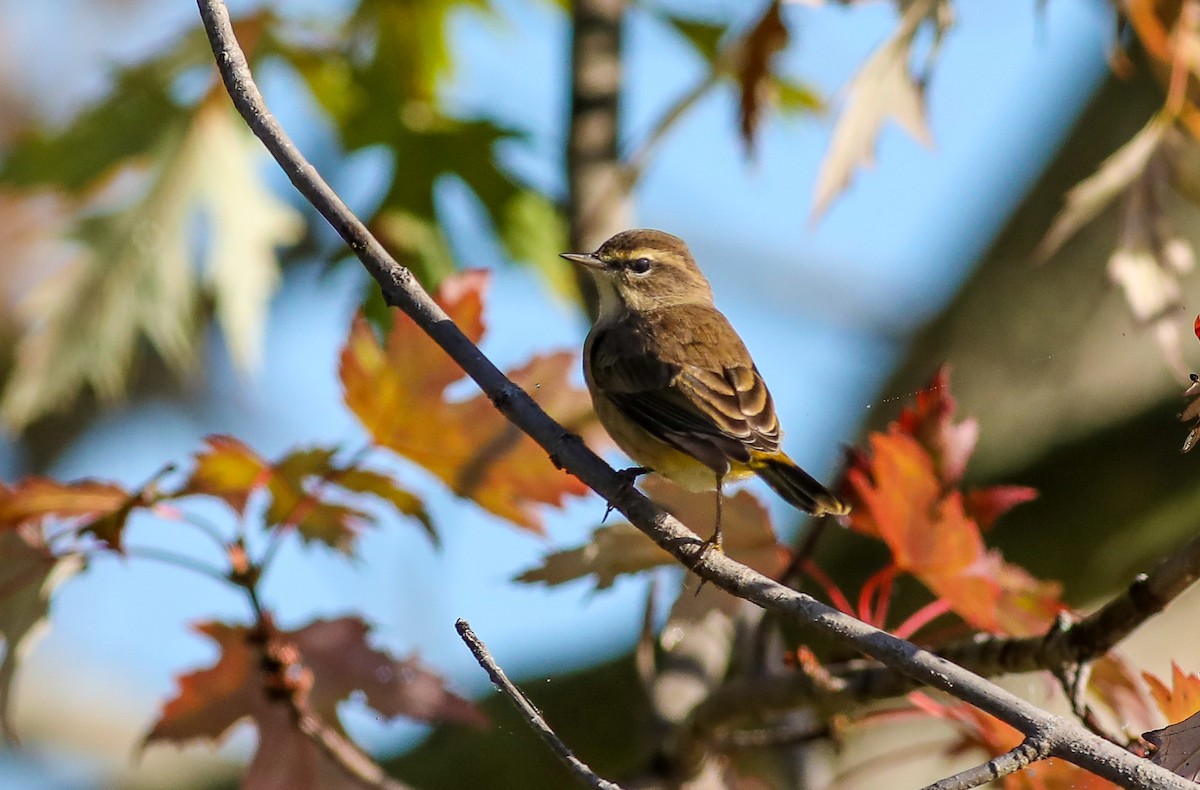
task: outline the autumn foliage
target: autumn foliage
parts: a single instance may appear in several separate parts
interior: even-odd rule
[[[338,710],[357,699],[382,721],[400,718],[462,732],[489,729],[489,717],[418,655],[393,656],[362,616],[310,616],[283,628],[260,583],[287,542],[357,561],[365,530],[414,528],[436,547],[448,528],[426,503],[434,489],[524,537],[548,541],[546,515],[591,493],[469,384],[462,369],[409,318],[369,298],[351,319],[337,362],[343,404],[361,429],[333,444],[304,444],[271,454],[234,435],[210,434],[186,457],[135,483],[33,476],[0,484],[0,732],[15,743],[11,697],[33,637],[52,616],[56,596],[101,557],[163,562],[236,592],[245,614],[189,625],[215,658],[178,672],[176,686],[143,730],[142,748],[223,742],[240,724],[254,727],[258,744],[241,781],[246,790],[316,790],[348,784],[345,753],[367,760]],[[235,368],[252,371],[262,354],[269,304],[282,275],[279,247],[324,243],[305,213],[267,187],[261,176],[262,150],[212,77],[212,58],[193,28],[144,61],[114,69],[108,97],[56,129],[38,129],[31,119],[0,125],[0,234],[6,266],[0,296],[30,272],[57,271],[39,284],[29,309],[0,317],[14,338],[0,402],[0,423],[18,433],[80,403],[110,404],[135,383],[144,352],[179,379],[198,369],[207,322],[219,328]],[[1017,482],[973,486],[970,465],[985,426],[960,413],[945,366],[881,429],[868,432],[847,452],[838,488],[854,510],[838,521],[781,523],[753,487],[724,491],[720,514],[729,558],[932,652],[969,644],[1028,645],[1085,616],[1065,605],[1063,583],[1036,577],[988,543],[1011,511],[1041,494]],[[485,343],[490,274],[463,267],[438,200],[447,183],[475,202],[501,258],[526,267],[560,298],[578,299],[577,285],[555,257],[583,220],[563,215],[564,196],[516,176],[500,154],[524,135],[489,118],[465,118],[440,99],[455,60],[448,33],[465,12],[495,15],[489,3],[390,3],[361,0],[335,31],[290,30],[269,10],[236,22],[255,69],[266,61],[295,78],[345,156],[386,150],[397,162],[382,178],[368,225],[414,278],[437,286],[435,299],[470,343]],[[754,671],[769,669],[809,694],[802,715],[758,698],[717,724],[688,717],[665,742],[714,737],[712,751],[742,787],[757,787],[755,758],[738,755],[737,729],[790,746],[803,739],[780,725],[808,718],[805,738],[835,739],[897,719],[948,724],[951,735],[934,746],[952,757],[999,756],[1023,743],[1023,733],[971,706],[923,691],[855,699],[839,673],[888,669],[745,613],[745,602],[679,568],[676,558],[594,499],[589,533],[572,546],[552,546],[513,580],[523,585],[577,585],[595,593],[650,576],[636,667],[647,698],[655,696],[653,662],[694,626],[753,633]],[[1092,222],[1114,225],[1101,276],[1118,289],[1132,324],[1147,329],[1173,371],[1185,372],[1178,320],[1196,255],[1184,218],[1200,204],[1196,168],[1200,123],[1200,0],[1122,0],[1109,60],[1124,75],[1142,58],[1163,94],[1150,117],[1069,192],[1031,257],[1048,263]],[[922,146],[933,143],[926,92],[955,19],[950,0],[897,0],[892,26],[830,100],[780,67],[797,36],[789,4],[769,0],[731,23],[689,16],[657,4],[637,8],[695,55],[701,78],[623,158],[609,142],[617,192],[630,192],[663,134],[716,85],[727,87],[738,141],[749,159],[759,150],[769,110],[795,114],[828,109],[832,131],[812,188],[812,217],[818,220],[874,159],[882,131],[893,123]],[[1200,675],[1179,655],[1162,678],[1114,650],[1076,666],[1050,666],[1038,674],[1044,698],[1111,742],[1191,779],[1200,778]],[[574,348],[536,354],[505,373],[568,432],[603,454],[612,450],[594,419]],[[714,495],[688,493],[651,474],[636,485],[701,539],[711,534],[719,513]],[[1006,790],[1111,787],[1059,754],[999,780]],[[167,535],[201,532],[221,547],[216,561],[139,545],[131,523],[152,522]],[[871,545],[877,562],[856,582],[819,558],[818,546],[839,540]],[[1190,425],[1184,451],[1200,442],[1200,381],[1194,374],[1181,418]],[[708,682],[761,680],[738,654]]]
[[[486,727],[485,717],[415,658],[396,658],[369,645],[370,626],[357,617],[317,620],[290,630],[279,629],[256,587],[279,542],[289,535],[351,555],[361,530],[390,520],[393,512],[437,541],[437,529],[417,492],[403,486],[379,454],[388,452],[429,470],[451,490],[525,530],[540,531],[539,510],[586,492],[576,479],[556,469],[529,438],[516,432],[483,397],[451,398],[446,390],[462,377],[458,368],[405,318],[398,316],[382,339],[363,317],[354,318],[340,359],[346,406],[360,419],[368,440],[353,452],[335,446],[299,448],[269,459],[233,436],[209,436],[182,472],[167,468],[137,489],[93,479],[64,483],[33,476],[0,491],[0,552],[5,579],[0,624],[8,644],[16,646],[49,611],[52,572],[66,580],[94,552],[139,553],[123,539],[129,519],[148,516],[181,529],[189,528],[189,501],[200,497],[224,503],[233,522],[255,521],[267,535],[266,551],[253,557],[237,529],[224,538],[226,565],[208,573],[247,593],[251,618],[243,622],[207,622],[193,627],[220,650],[214,665],[180,675],[178,691],[147,731],[146,744],[221,738],[238,722],[249,718],[259,731],[259,744],[242,786],[255,789],[287,776],[289,788],[321,787],[341,771],[298,725],[310,717],[345,738],[335,706],[356,693],[381,716]],[[1056,583],[1037,580],[987,547],[984,536],[1008,510],[1037,496],[1031,488],[1010,485],[964,488],[962,483],[981,431],[974,420],[958,417],[947,369],[941,369],[884,430],[870,433],[849,455],[842,488],[855,507],[843,526],[881,542],[891,558],[855,595],[844,593],[825,570],[781,544],[768,511],[749,490],[728,494],[722,512],[729,556],[777,579],[798,571],[811,577],[834,605],[903,636],[917,635],[935,619],[953,614],[972,630],[1014,636],[1043,634],[1064,609]],[[621,577],[672,564],[672,558],[628,523],[598,525],[585,545],[552,552],[516,580],[554,585],[588,577],[602,590]],[[1124,720],[1149,722],[1151,697],[1168,722],[1182,721],[1200,709],[1200,681],[1176,668],[1170,688],[1148,673],[1141,678],[1116,656],[1098,662],[1088,691],[1096,702]],[[573,382],[574,353],[539,355],[510,374],[559,419],[598,441],[585,395]],[[1020,740],[1015,731],[970,707],[944,703],[914,692],[909,713],[952,721],[962,736],[948,751],[976,749],[1000,754]],[[445,280],[438,301],[474,341],[482,338],[487,275],[471,272]],[[642,487],[655,501],[703,534],[716,515],[713,495],[691,494],[653,476]],[[699,622],[710,611],[736,612],[739,601],[718,589],[680,585],[667,627]],[[1101,787],[1104,783],[1067,762],[1050,761],[1004,780],[1008,788]],[[926,587],[931,601],[896,624],[888,617],[893,588],[903,574]],[[1194,753],[1189,720],[1146,737],[1180,765]],[[798,671],[820,676],[822,657],[804,648],[792,659]],[[18,664],[11,649],[0,667],[0,700],[6,700]]]

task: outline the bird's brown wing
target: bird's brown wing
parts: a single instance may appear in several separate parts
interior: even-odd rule
[[[780,431],[771,396],[738,335],[719,312],[706,308],[677,308],[639,317],[600,331],[590,345],[591,380],[624,414],[654,436],[691,455],[722,474],[730,461],[747,463],[753,450],[772,452],[779,448]]]

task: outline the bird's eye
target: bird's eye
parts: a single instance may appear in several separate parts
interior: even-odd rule
[[[633,260],[628,263],[628,268],[632,273],[640,275],[645,274],[650,270],[652,262],[649,258],[642,257]]]

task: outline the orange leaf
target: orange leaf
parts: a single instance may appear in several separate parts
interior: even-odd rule
[[[1195,674],[1185,674],[1173,661],[1171,665],[1172,675],[1170,689],[1152,673],[1143,672],[1142,676],[1149,687],[1152,697],[1169,723],[1177,723],[1200,711],[1200,678]]]
[[[68,519],[77,518],[97,519],[120,509],[131,498],[131,494],[117,484],[86,479],[71,483],[61,483],[51,479],[39,477],[30,477],[21,481],[0,500],[0,526],[11,527],[32,523],[38,523],[48,518]]]
[[[561,505],[566,494],[582,495],[588,490],[576,478],[553,470],[545,451],[504,418],[483,394],[464,401],[447,400],[445,389],[464,376],[460,368],[408,318],[399,314],[382,346],[363,317],[355,318],[340,360],[345,401],[376,442],[430,470],[460,496],[471,498],[484,508],[529,530],[541,532],[538,504]],[[508,376],[532,395],[556,420],[575,432],[596,426],[586,391],[569,383],[576,355],[562,352],[537,357]],[[437,296],[439,303],[473,341],[483,336],[482,307],[487,275],[477,271],[446,278]]]
[[[87,479],[66,483],[40,477],[29,477],[0,497],[0,528],[10,528],[25,525],[39,525],[48,519],[79,520],[81,533],[91,533],[117,551],[121,551],[123,531],[132,509],[147,503],[140,494],[128,492],[118,484]]]
[[[224,435],[212,435],[205,438],[206,449],[196,454],[194,470],[180,493],[206,494],[223,499],[238,512],[242,512],[251,493],[265,484],[270,474],[270,465],[236,437]]]
[[[885,433],[874,432],[869,436],[870,452],[853,453],[846,478],[854,508],[846,520],[851,528],[886,542],[898,569],[916,577],[971,625],[989,631],[1023,636],[1044,631],[1060,608],[1057,585],[1038,581],[1018,567],[1005,564],[998,554],[986,551],[978,523],[967,513],[967,505],[991,518],[1034,493],[1030,488],[997,488],[973,493],[967,501],[952,485],[960,479],[978,436],[974,422],[952,423],[955,405],[950,395],[946,369],[941,370],[929,388],[918,394],[916,407],[907,408]]]
[[[950,391],[949,367],[943,364],[938,370],[928,385],[916,393],[914,405],[904,407],[896,423],[899,428],[919,441],[928,451],[933,459],[941,482],[946,485],[954,485],[960,481],[978,440],[979,428],[975,420],[967,419],[957,423],[952,422],[958,406]]]
[[[179,677],[179,693],[164,705],[160,717],[145,738],[145,744],[163,740],[181,742],[199,738],[219,739],[237,722],[250,716],[259,731],[258,747],[243,781],[242,787],[283,787],[305,790],[343,785],[345,777],[297,727],[289,705],[266,694],[262,669],[262,649],[254,628],[208,622],[195,628],[216,642],[220,652],[216,665]],[[447,721],[483,727],[487,719],[469,702],[447,691],[441,679],[412,659],[398,660],[367,645],[368,626],[357,618],[316,621],[299,630],[274,634],[271,641],[295,648],[298,663],[312,673],[311,706],[331,727],[340,729],[336,705],[361,690],[368,705],[386,717],[404,716],[423,721]]]
[[[422,501],[413,493],[401,487],[395,479],[381,472],[359,468],[351,468],[339,472],[334,479],[338,487],[354,493],[373,495],[389,503],[401,513],[416,518],[423,526],[436,545],[439,541],[433,523]]]

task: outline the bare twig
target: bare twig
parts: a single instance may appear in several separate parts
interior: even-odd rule
[[[688,112],[697,103],[719,84],[725,67],[724,60],[726,56],[722,55],[709,71],[690,90],[683,94],[664,112],[638,147],[628,154],[623,165],[622,180],[626,189],[630,189],[641,176],[653,153],[666,135]]]
[[[1052,753],[1122,785],[1140,788],[1193,788],[1197,786],[1092,734],[1077,723],[1052,714],[930,652],[884,632],[780,584],[718,552],[705,551],[698,536],[629,485],[621,475],[543,411],[529,395],[504,376],[415,281],[411,273],[392,258],[302,156],[265,106],[232,30],[227,9],[221,0],[197,0],[222,78],[237,109],[295,185],[340,234],[381,287],[386,302],[403,310],[474,380],[504,415],[545,449],[552,459],[598,493],[661,547],[702,578],[732,594],[812,628],[919,681],[946,692],[993,715],[1024,733],[1046,733]]]
[[[486,647],[473,631],[466,620],[458,619],[455,624],[456,630],[479,664],[488,674],[492,682],[513,704],[523,715],[527,723],[543,741],[576,777],[588,785],[599,790],[621,790],[620,786],[599,776],[570,750],[554,732],[534,704],[506,675],[496,662]]]
[[[787,721],[777,726],[754,729],[738,729],[716,733],[713,737],[714,748],[727,751],[785,746],[793,746],[830,737],[833,733],[833,729],[827,722],[817,722],[811,716],[799,721]]]
[[[123,552],[127,557],[151,560],[168,564],[200,574],[221,582],[230,582],[228,574],[217,568],[186,555],[154,547],[132,546],[125,546]],[[95,554],[95,552],[85,552],[85,554]]]
[[[963,771],[929,785],[923,790],[963,790],[979,787],[1013,773],[1049,756],[1051,751],[1049,741],[1028,737],[1023,742],[1009,751],[995,757],[982,764]]]

